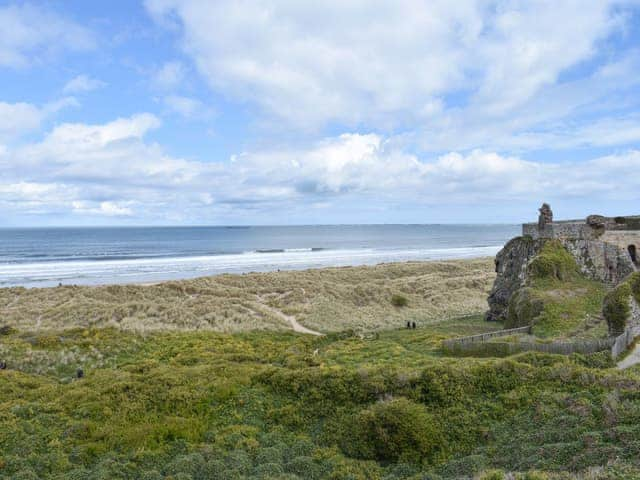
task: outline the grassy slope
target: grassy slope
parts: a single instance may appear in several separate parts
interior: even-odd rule
[[[581,470],[619,458],[608,470],[622,469],[629,474],[640,453],[640,379],[636,373],[586,368],[597,363],[580,356],[520,355],[507,360],[445,358],[438,353],[438,340],[455,335],[479,333],[492,328],[476,316],[430,324],[417,330],[384,331],[364,337],[345,333],[320,338],[284,333],[256,332],[230,335],[211,332],[176,332],[139,334],[113,329],[80,329],[40,333],[18,331],[0,338],[0,354],[12,368],[0,373],[0,478],[58,478],[109,479],[113,478],[180,479],[228,478],[333,479],[459,478],[491,467],[512,470]],[[87,375],[81,380],[71,379],[80,365]]]
[[[59,329],[73,327],[111,327],[139,331],[172,330],[210,330],[222,332],[237,332],[251,330],[289,330],[290,326],[262,305],[266,304],[294,317],[303,325],[325,332],[356,328],[365,330],[397,328],[410,320],[422,323],[446,317],[479,312],[486,309],[486,297],[494,277],[492,259],[462,261],[397,263],[368,267],[352,267],[239,275],[225,275],[146,286],[139,285],[90,287],[64,287],[41,289],[0,289],[0,322],[26,329]],[[392,306],[391,299],[395,293],[408,299],[408,306],[400,308]]]

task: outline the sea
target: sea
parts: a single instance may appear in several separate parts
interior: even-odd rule
[[[61,284],[92,285],[119,283],[147,283],[220,274],[304,269],[335,266],[368,265],[391,262],[461,259],[492,256],[511,238],[519,234],[519,225],[426,225],[364,225],[180,227],[12,228],[0,228],[0,286],[48,287]]]

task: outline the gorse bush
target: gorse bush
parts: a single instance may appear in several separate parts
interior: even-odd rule
[[[394,294],[391,298],[391,303],[396,307],[403,307],[408,305],[408,299],[404,296],[398,294]]]
[[[349,455],[358,458],[373,460],[387,463],[392,462],[400,462],[419,463],[425,460],[434,458],[442,441],[442,435],[437,424],[434,419],[426,410],[424,406],[403,398],[378,402],[360,412],[347,423],[341,448]]]

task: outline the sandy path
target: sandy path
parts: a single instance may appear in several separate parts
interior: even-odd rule
[[[281,311],[263,303],[262,302],[261,306],[268,311],[289,323],[294,331],[301,333],[309,334],[319,336],[323,335],[322,333],[312,330],[298,323],[294,316],[287,315]]]
[[[640,363],[640,344],[636,344],[636,345],[629,355],[627,356],[621,361],[617,365],[617,369],[625,369],[637,364]]]
[[[296,332],[319,336],[322,336],[323,334],[314,330],[308,328],[298,323],[294,316],[288,315],[281,311],[265,303],[265,299],[259,295],[255,295],[258,301],[261,309],[266,310],[270,313],[282,319],[291,325],[292,329]],[[305,293],[303,288],[303,294]]]

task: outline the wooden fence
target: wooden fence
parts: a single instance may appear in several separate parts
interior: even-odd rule
[[[535,351],[567,355],[573,353],[589,354],[610,349],[615,346],[616,342],[622,337],[587,340],[579,340],[571,342],[556,342],[542,343],[526,341],[518,342],[487,342],[490,338],[502,337],[516,334],[531,333],[531,326],[502,330],[476,335],[445,340],[442,343],[442,350],[447,354],[459,356],[504,356],[527,351]],[[623,349],[632,341],[628,340]]]
[[[604,339],[586,340],[570,342],[552,342],[548,343],[526,342],[452,342],[443,343],[443,351],[448,354],[459,356],[495,356],[499,357],[506,356],[527,351],[537,351],[541,352],[567,355],[574,353],[590,354],[610,349],[616,340],[615,338],[606,338]]]
[[[490,332],[445,340],[443,342],[443,347],[453,347],[457,345],[484,342],[492,338],[508,336],[515,334],[531,333],[531,327],[528,326],[509,329],[506,329]]]
[[[640,334],[640,327],[631,327],[626,329],[622,334],[615,338],[615,342],[612,346],[611,351],[612,358],[615,359],[627,349],[635,340]]]

